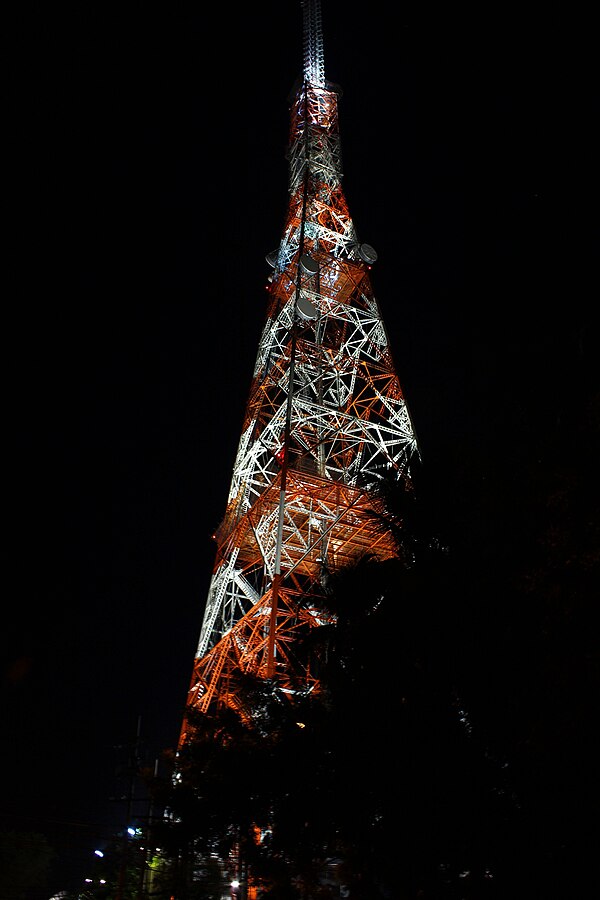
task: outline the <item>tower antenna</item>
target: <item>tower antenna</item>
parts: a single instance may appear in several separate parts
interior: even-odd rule
[[[303,18],[304,79],[305,81],[316,87],[325,87],[323,41],[321,10],[320,0],[302,0]]]

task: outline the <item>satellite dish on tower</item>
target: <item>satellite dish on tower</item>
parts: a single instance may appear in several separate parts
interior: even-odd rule
[[[358,252],[360,257],[364,262],[368,264],[372,264],[376,261],[378,257],[377,253],[372,246],[366,243],[361,243],[358,247]]]
[[[300,257],[300,266],[305,274],[311,275],[315,275],[318,271],[318,263],[308,255],[305,254]]]
[[[298,312],[301,318],[309,320],[317,318],[318,313],[316,308],[312,302],[307,297],[300,295],[297,304]]]
[[[279,252],[278,250],[273,250],[267,254],[265,258],[267,262],[271,267],[275,268],[278,260]]]

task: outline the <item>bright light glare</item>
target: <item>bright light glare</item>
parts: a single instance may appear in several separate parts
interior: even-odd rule
[[[99,857],[103,857],[104,855],[102,851],[97,849],[93,852]]]
[[[234,879],[231,883],[231,887],[235,888],[239,887],[239,881],[236,879]]]

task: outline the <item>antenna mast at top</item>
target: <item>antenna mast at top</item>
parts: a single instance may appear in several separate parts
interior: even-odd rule
[[[320,0],[302,0],[303,16],[304,73],[304,80],[316,87],[325,87],[323,41]]]

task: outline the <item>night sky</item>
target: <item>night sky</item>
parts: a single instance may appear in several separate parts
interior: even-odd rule
[[[211,533],[223,514],[266,302],[267,254],[279,244],[287,205],[288,97],[302,66],[300,1],[216,6],[209,19],[193,6],[62,4],[23,13],[13,26],[4,168],[8,234],[2,334],[3,480],[3,712],[1,825],[68,835],[70,860],[85,854],[125,822],[119,764],[141,718],[141,753],[148,762],[177,741],[214,555]],[[591,312],[597,304],[597,55],[558,22],[515,29],[509,25],[415,27],[386,2],[349,14],[347,4],[323,0],[325,76],[344,90],[339,109],[346,196],[360,239],[374,246],[379,257],[371,275],[425,461],[447,453],[485,454],[488,466],[502,466],[507,445],[529,439],[539,420],[553,412],[552,392],[577,387],[570,361],[581,351],[591,357]]]

